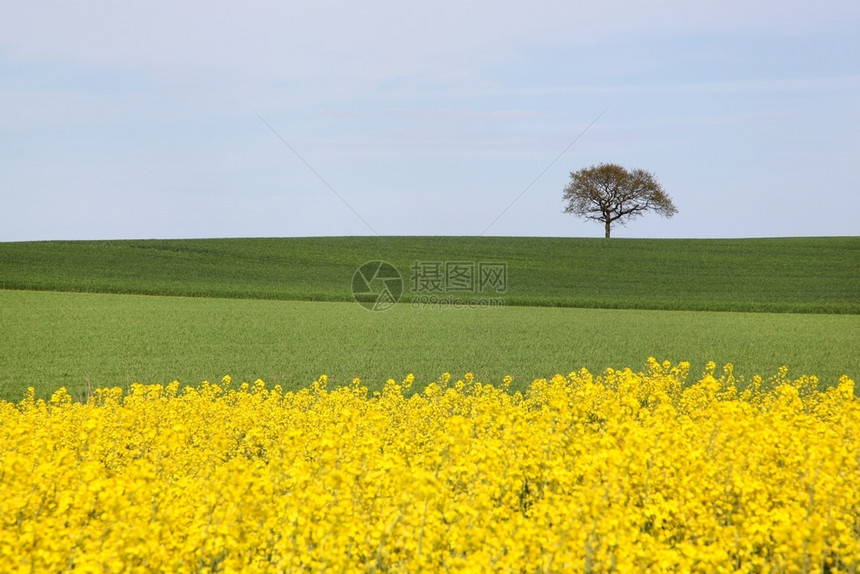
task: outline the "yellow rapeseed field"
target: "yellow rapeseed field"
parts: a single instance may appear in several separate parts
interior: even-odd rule
[[[0,571],[41,572],[435,572],[856,572],[860,563],[860,402],[854,395],[854,382],[844,376],[837,386],[820,392],[813,376],[789,381],[784,369],[769,382],[756,378],[740,386],[729,365],[719,374],[711,362],[698,382],[686,381],[690,364],[671,365],[650,359],[647,373],[607,370],[599,377],[584,370],[535,382],[525,394],[480,383],[469,375],[456,382],[446,375],[420,392],[411,392],[412,376],[370,396],[358,380],[350,387],[328,389],[325,376],[301,392],[286,393],[263,384],[204,383],[196,387],[133,385],[127,395],[120,389],[98,389],[86,404],[74,402],[63,389],[47,402],[28,396],[19,404],[0,402]]]

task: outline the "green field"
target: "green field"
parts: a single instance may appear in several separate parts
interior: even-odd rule
[[[203,380],[218,380],[226,374],[248,382],[258,378],[293,389],[304,386],[325,372],[334,384],[348,383],[355,375],[375,389],[387,378],[401,379],[410,371],[417,376],[418,387],[447,371],[458,377],[471,370],[486,382],[498,383],[505,374],[514,376],[514,388],[524,388],[534,379],[585,368],[601,373],[605,367],[643,369],[648,356],[675,362],[688,359],[697,375],[708,361],[735,363],[737,373],[771,375],[784,363],[792,375],[817,374],[824,384],[834,384],[842,373],[860,378],[860,361],[856,341],[860,340],[860,317],[855,315],[791,314],[508,307],[482,310],[415,310],[405,304],[377,314],[352,303],[334,303],[13,291],[0,291],[0,398],[19,400],[27,386],[34,386],[43,398],[62,385],[79,398],[95,387],[128,385],[133,382],[168,383],[175,379],[194,386]]]
[[[605,308],[825,313],[860,313],[860,237],[717,240],[662,240],[574,238],[438,237],[333,237],[325,238],[96,241],[0,243],[0,289],[43,290],[295,300],[351,301],[350,277],[363,262],[378,259],[388,261],[400,271],[410,298],[411,268],[416,261],[504,262],[509,270],[505,305],[551,306]]]
[[[648,356],[673,361],[690,360],[697,375],[709,360],[734,363],[738,374],[771,376],[784,363],[792,375],[813,374],[830,386],[843,374],[860,379],[860,238],[811,238],[736,240],[604,240],[600,239],[399,237],[377,238],[248,239],[0,243],[0,398],[17,401],[29,385],[43,398],[62,385],[82,399],[92,388],[178,380],[193,385],[226,375],[298,389],[325,372],[336,385],[359,377],[374,389],[387,379],[414,373],[420,386],[447,371],[458,376],[470,371],[486,382],[498,383],[505,374],[514,376],[514,388],[523,388],[534,379],[585,368],[597,373],[608,367],[642,369]],[[500,295],[505,307],[488,309],[416,308],[410,304],[410,269],[415,261],[505,262],[509,289]],[[357,267],[371,259],[385,259],[400,269],[405,285],[404,302],[385,312],[369,312],[351,300],[350,281]]]

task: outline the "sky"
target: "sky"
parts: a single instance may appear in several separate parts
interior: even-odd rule
[[[605,162],[651,171],[679,210],[670,220],[651,214],[612,229],[614,237],[721,238],[860,235],[860,2],[820,0],[611,0],[591,2],[539,0],[518,3],[481,0],[418,2],[367,0],[363,2],[87,1],[55,3],[0,1],[0,242],[40,240],[379,235],[450,235],[603,237],[603,225],[563,213],[562,194],[572,171]]]

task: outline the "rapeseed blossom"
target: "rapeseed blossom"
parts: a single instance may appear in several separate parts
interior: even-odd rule
[[[507,392],[508,378],[497,387],[468,376],[454,382],[448,374],[416,393],[410,376],[371,395],[358,379],[348,387],[329,389],[325,376],[297,393],[262,383],[234,385],[230,379],[181,389],[179,383],[96,390],[87,403],[74,402],[62,388],[49,401],[35,400],[32,392],[18,404],[0,401],[0,570],[106,572],[371,572],[375,571],[538,572],[856,572],[860,563],[860,406],[849,378],[822,392],[813,376],[790,380],[783,369],[771,380],[737,381],[729,364],[718,377],[712,362],[697,382],[686,382],[690,365],[650,361],[647,373],[608,369],[598,377],[585,370],[535,381],[525,393]]]

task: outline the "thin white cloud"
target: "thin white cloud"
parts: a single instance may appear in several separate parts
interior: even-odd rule
[[[522,46],[537,43],[552,45],[611,41],[620,34],[743,30],[785,33],[813,29],[823,23],[860,18],[860,4],[854,1],[762,0],[729,0],[715,1],[661,0],[646,3],[635,0],[576,3],[548,0],[525,3],[502,3],[485,0],[457,2],[409,3],[374,0],[359,3],[323,1],[309,3],[216,1],[196,2],[165,0],[117,2],[103,0],[69,3],[38,1],[7,4],[0,19],[0,42],[23,58],[68,60],[98,66],[159,69],[176,73],[209,71],[323,78],[327,75],[354,75],[379,80],[395,75],[416,74],[453,78],[468,73],[477,63]]]
[[[789,78],[770,78],[698,82],[680,82],[673,80],[664,83],[604,84],[560,85],[541,87],[501,87],[483,90],[484,95],[504,95],[531,96],[577,94],[638,95],[666,95],[670,94],[687,95],[798,93],[835,91],[842,92],[860,90],[860,75],[846,75],[844,76]]]

